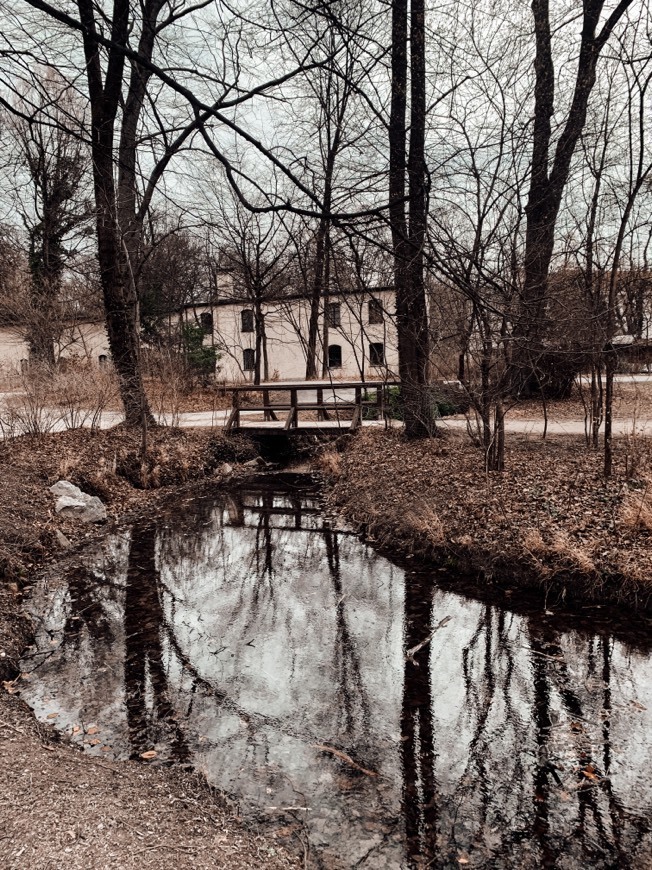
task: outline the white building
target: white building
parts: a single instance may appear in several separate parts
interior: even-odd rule
[[[249,299],[223,298],[213,308],[214,341],[219,349],[218,379],[228,382],[253,381],[259,354],[261,380],[299,380],[305,378],[310,310],[310,301],[303,296],[295,295],[261,304],[258,324],[255,309]],[[393,288],[384,287],[364,292],[356,291],[331,293],[320,308],[317,354],[317,372],[333,379],[371,379],[394,378],[398,370],[398,360],[395,318],[395,296]]]
[[[111,360],[107,333],[103,322],[93,321],[80,321],[62,327],[60,337],[55,342],[55,359],[73,359],[83,362],[91,361],[100,366]],[[10,375],[27,369],[29,358],[29,345],[24,331],[17,326],[0,327],[0,374]]]

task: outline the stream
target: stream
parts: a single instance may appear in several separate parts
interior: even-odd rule
[[[243,482],[235,489],[185,497],[152,520],[111,535],[67,568],[45,578],[33,590],[30,607],[36,626],[36,645],[25,653],[22,695],[41,721],[51,722],[95,756],[125,759],[156,753],[147,764],[190,764],[233,800],[246,820],[298,851],[305,865],[316,868],[527,867],[652,867],[652,642],[649,619],[617,624],[603,608],[570,615],[554,603],[504,607],[456,589],[450,578],[397,565],[321,512],[319,488],[305,476],[281,476]]]

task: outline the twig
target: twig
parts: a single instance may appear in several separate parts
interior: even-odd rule
[[[0,721],[0,727],[8,728],[8,729],[12,730],[22,736],[27,736],[25,732],[10,724],[4,721]]]
[[[418,664],[414,658],[415,655],[422,649],[430,643],[435,633],[452,619],[450,615],[449,615],[442,619],[439,623],[433,630],[430,635],[421,642],[406,652],[405,659],[413,664],[418,666]]]
[[[357,770],[369,776],[375,777],[379,776],[377,772],[367,769],[361,766],[345,753],[332,747],[321,744],[312,744],[313,747],[319,750],[333,755],[339,758]]]

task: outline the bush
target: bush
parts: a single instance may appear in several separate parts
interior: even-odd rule
[[[193,324],[184,324],[183,329],[183,346],[188,366],[195,373],[203,377],[214,376],[218,355],[216,348],[210,345],[204,345],[204,331],[201,326]]]
[[[102,370],[89,363],[69,361],[67,366],[54,371],[37,365],[31,366],[21,374],[19,389],[5,400],[4,406],[0,411],[0,432],[5,439],[25,434],[37,436],[48,433],[56,429],[74,429],[86,426],[95,429],[100,426],[102,415],[118,397],[117,381],[112,370]]]
[[[469,404],[468,398],[462,388],[454,384],[437,384],[429,388],[433,405],[433,412],[435,419],[460,413],[464,413],[468,410]],[[402,402],[399,386],[390,386],[387,391],[387,397],[386,414],[390,419],[403,420],[403,413]],[[378,413],[376,408],[366,406],[363,415],[366,420],[378,419]],[[371,391],[368,395],[369,401],[373,402],[377,401],[377,391]]]

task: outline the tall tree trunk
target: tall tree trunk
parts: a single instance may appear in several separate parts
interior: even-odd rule
[[[152,421],[140,368],[139,350],[138,303],[134,278],[129,269],[129,254],[123,243],[119,217],[114,174],[114,143],[117,112],[121,102],[124,67],[124,56],[119,47],[127,46],[130,8],[128,0],[115,0],[110,36],[115,45],[109,52],[106,71],[103,78],[92,0],[78,0],[80,18],[85,28],[83,35],[91,113],[93,173],[96,210],[99,266],[109,344],[117,373],[127,426],[140,425],[143,419]]]
[[[111,148],[102,148],[94,145],[93,154],[97,216],[98,257],[109,344],[115,368],[118,375],[120,393],[124,408],[126,424],[130,426],[140,425],[144,416],[151,423],[152,419],[144,387],[140,365],[140,339],[138,325],[138,303],[135,284],[130,273],[122,245],[115,212],[115,191],[113,177],[113,157]]]
[[[255,337],[254,372],[254,384],[257,385],[261,383],[261,371],[263,367],[263,351],[265,335],[264,318],[262,307],[261,298],[257,291],[254,300],[254,315]],[[267,380],[267,373],[263,377]]]
[[[316,379],[318,375],[317,366],[317,350],[319,334],[319,317],[322,307],[324,288],[324,263],[328,220],[323,215],[320,220],[316,238],[315,265],[310,307],[306,367],[306,379]],[[324,307],[324,318],[326,318],[326,311]]]
[[[325,289],[324,300],[324,309],[326,312],[330,299],[329,289],[330,287],[330,272],[331,260],[330,233],[327,234],[325,249],[324,270],[324,285]],[[329,374],[328,356],[329,336],[329,327],[328,318],[324,316],[322,327],[322,378],[326,379]]]
[[[390,166],[389,171],[389,214],[393,247],[399,365],[405,430],[407,437],[418,437],[431,433],[432,415],[428,393],[428,372],[429,342],[423,270],[423,251],[426,204],[424,144],[425,132],[425,49],[423,0],[412,0],[410,22],[410,119],[409,156],[406,166],[406,128],[408,65],[408,0],[395,0],[392,4],[392,86],[389,131]],[[408,176],[407,193],[409,224],[406,218],[406,169]]]
[[[55,225],[58,215],[49,213],[48,179],[43,178],[42,193],[44,217],[42,221],[29,232],[30,241],[29,260],[31,279],[29,331],[27,338],[29,346],[30,359],[53,370],[55,363],[54,347],[56,322],[56,306],[59,295],[64,265],[62,255],[62,234],[60,228]]]

